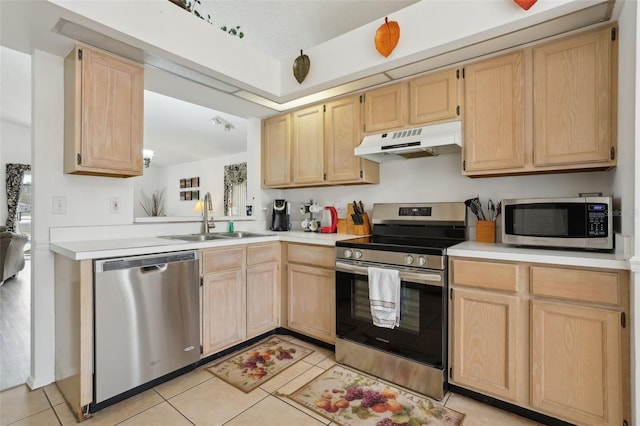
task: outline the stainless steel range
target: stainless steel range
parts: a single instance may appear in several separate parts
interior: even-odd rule
[[[372,216],[373,236],[336,243],[336,361],[441,400],[448,388],[447,375],[447,263],[446,248],[467,239],[466,206],[462,203],[396,203],[390,204],[374,204]],[[398,327],[388,328],[373,325],[369,296],[369,273],[371,268],[398,270],[400,279],[400,318]]]

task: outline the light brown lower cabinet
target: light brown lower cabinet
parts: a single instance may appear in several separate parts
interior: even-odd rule
[[[455,329],[452,335],[454,352],[451,376],[457,384],[483,390],[494,396],[517,402],[521,397],[519,388],[523,385],[519,382],[518,369],[520,351],[519,346],[525,343],[518,329],[518,321],[525,310],[523,303],[517,296],[482,290],[460,289],[456,288],[453,293],[452,314]]]
[[[201,251],[202,297],[202,336],[203,356],[207,356],[274,329],[278,326],[280,275],[280,242],[205,249]]]
[[[621,425],[630,419],[630,398],[629,330],[626,324],[626,314],[629,309],[629,271],[450,257],[450,264],[450,383],[550,416],[579,425]]]
[[[287,248],[287,328],[329,343],[334,344],[335,340],[335,255],[333,247],[288,243]]]
[[[202,281],[202,347],[203,356],[207,356],[241,342],[246,338],[246,287],[245,246],[239,246],[228,247],[202,250],[201,255]]]
[[[246,338],[248,339],[279,327],[280,293],[280,243],[255,244],[247,247],[246,294]]]

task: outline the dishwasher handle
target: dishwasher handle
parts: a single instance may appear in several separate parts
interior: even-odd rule
[[[138,256],[134,256],[122,258],[113,258],[98,260],[94,261],[94,272],[99,273],[111,271],[127,269],[144,268],[149,271],[159,269],[153,267],[166,267],[171,263],[190,261],[198,261],[198,250],[184,251]]]
[[[150,266],[144,266],[140,268],[141,273],[146,274],[146,273],[163,272],[167,270],[169,264],[165,263],[163,264],[158,264]]]

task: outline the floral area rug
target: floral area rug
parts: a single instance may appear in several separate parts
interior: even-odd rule
[[[313,352],[313,350],[276,337],[271,337],[265,341],[261,342],[238,354],[207,368],[208,371],[244,392],[249,392]]]
[[[342,426],[363,426],[367,425],[386,426],[402,425],[407,426],[429,425],[434,426],[455,426],[460,425],[465,415],[445,407],[424,396],[412,393],[340,365],[335,365],[287,397]]]

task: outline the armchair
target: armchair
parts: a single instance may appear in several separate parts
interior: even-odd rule
[[[28,235],[8,231],[6,227],[0,225],[0,276],[2,279],[0,286],[7,280],[15,275],[25,267],[24,247],[28,240]]]

